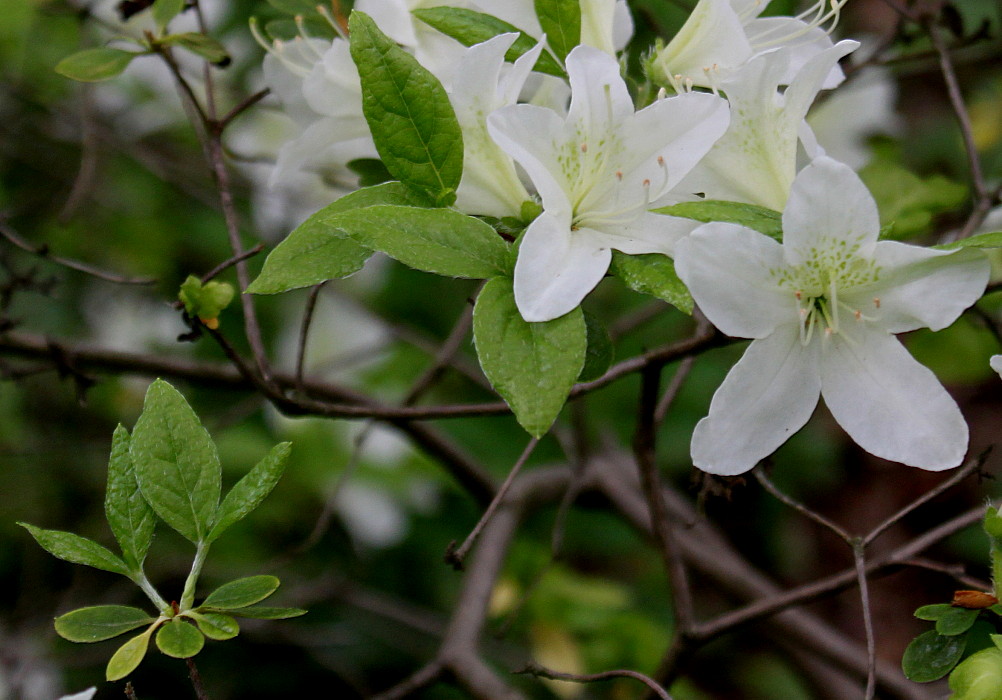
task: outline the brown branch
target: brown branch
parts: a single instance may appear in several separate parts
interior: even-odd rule
[[[213,268],[201,277],[201,282],[204,284],[211,280],[227,269],[255,256],[265,248],[264,244],[257,244],[256,246],[238,255],[236,255],[224,261]]]
[[[628,670],[614,670],[593,674],[576,674],[554,671],[534,663],[527,665],[524,669],[513,672],[517,674],[527,674],[548,679],[580,683],[588,683],[619,678],[630,678],[638,681],[647,686],[649,690],[663,700],[673,700],[668,692],[660,685],[649,677],[636,671]]]
[[[248,109],[269,95],[271,92],[270,88],[265,88],[245,98],[230,110],[229,112],[216,122],[216,128],[219,132],[223,132],[235,119]]]

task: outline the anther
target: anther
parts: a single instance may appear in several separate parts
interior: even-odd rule
[[[803,294],[804,293],[800,290],[796,290],[794,294],[796,299],[799,301],[802,300]]]
[[[649,179],[645,179],[642,184],[644,188],[649,188],[651,184],[651,182]]]
[[[588,144],[585,143],[581,144],[580,149],[582,153],[586,153],[588,149],[587,145]]]
[[[657,162],[659,166],[664,167],[665,165],[665,160],[663,156],[659,155],[657,159]]]
[[[859,310],[855,310],[854,312],[854,316],[857,321],[862,319],[862,312]]]
[[[616,178],[620,181],[622,181],[623,177],[623,173],[621,170],[617,170],[615,173]]]
[[[879,309],[881,305],[881,302],[879,297],[873,297],[873,302],[876,308]]]

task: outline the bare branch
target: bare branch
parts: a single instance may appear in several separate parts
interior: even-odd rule
[[[655,694],[663,700],[673,700],[668,692],[650,677],[636,671],[628,670],[614,670],[593,674],[576,674],[554,671],[533,663],[514,673],[519,674],[527,674],[548,679],[582,683],[588,683],[619,678],[631,678],[644,684]]]

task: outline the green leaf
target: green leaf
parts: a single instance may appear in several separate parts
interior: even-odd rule
[[[945,616],[950,614],[950,611],[955,610],[954,606],[947,604],[935,604],[923,606],[915,610],[914,615],[918,619],[930,621],[936,621]]]
[[[161,626],[156,636],[156,643],[161,652],[171,657],[183,659],[196,656],[205,644],[205,636],[196,626],[179,617],[173,619]]]
[[[270,620],[287,619],[300,616],[306,614],[306,610],[298,608],[290,608],[259,606],[254,605],[230,611],[229,614],[235,617],[254,619],[263,619]]]
[[[261,601],[273,594],[280,584],[279,578],[268,575],[257,575],[232,581],[221,586],[211,593],[201,604],[200,609],[209,608],[216,610],[232,610],[246,607]]]
[[[949,613],[943,614],[937,619],[935,628],[937,633],[944,636],[953,636],[967,632],[977,619],[979,611],[974,609],[969,609],[958,607],[952,607]]]
[[[223,500],[217,512],[215,522],[207,538],[208,542],[214,541],[230,526],[244,517],[258,506],[276,485],[282,474],[291,449],[291,443],[285,442],[277,445],[249,472],[236,483]]]
[[[145,656],[150,637],[157,626],[153,625],[143,633],[129,640],[118,649],[108,662],[106,669],[106,681],[112,681],[121,680],[130,674],[141,662]]]
[[[665,255],[657,254],[629,255],[614,250],[609,272],[619,278],[629,287],[635,291],[656,297],[672,305],[687,314],[692,314],[694,304],[691,294],[686,286],[676,274],[673,261]]]
[[[534,4],[537,16],[543,31],[546,35],[548,43],[558,58],[562,61],[571,50],[581,42],[581,9],[580,0],[535,0]]]
[[[951,675],[949,681],[949,686],[954,693],[949,700],[998,700],[1002,695],[1002,652],[997,648],[987,648],[973,654],[958,665]]]
[[[967,635],[947,636],[940,635],[934,631],[928,631],[915,638],[907,647],[902,658],[902,668],[906,677],[915,682],[929,682],[943,678],[957,663],[965,650]]]
[[[158,28],[162,32],[169,22],[175,17],[182,12],[185,6],[185,0],[156,0],[153,5],[151,10],[153,18]]]
[[[102,47],[84,50],[70,55],[61,60],[55,67],[56,72],[71,79],[84,82],[94,82],[106,80],[121,74],[135,57],[142,54],[112,48]]]
[[[111,455],[109,461],[105,505],[106,518],[121,549],[125,563],[134,571],[140,572],[154,532],[156,521],[155,515],[140,491],[131,458],[129,432],[119,424],[113,435]]]
[[[200,279],[193,275],[189,275],[181,285],[178,297],[190,317],[199,319],[211,328],[218,327],[217,316],[232,302],[234,295],[234,288],[229,283],[214,281],[209,281],[203,285]]]
[[[187,614],[196,624],[201,632],[210,639],[218,641],[224,641],[239,635],[239,624],[232,616],[220,613],[208,613],[192,612]]]
[[[347,162],[346,166],[359,177],[359,187],[370,187],[394,180],[392,176],[380,159],[373,158],[359,158]]]
[[[363,110],[379,154],[386,167],[398,180],[428,195],[439,206],[448,206],[454,202],[463,167],[463,144],[462,133],[447,93],[437,78],[381,32],[369,16],[354,10],[349,21],[351,54],[361,76]]]
[[[299,24],[293,19],[284,19],[269,20],[265,25],[265,32],[269,38],[281,40],[295,40],[302,35]],[[331,40],[339,36],[337,32],[326,20],[315,15],[302,17],[303,29],[308,37]]]
[[[542,323],[529,323],[523,320],[515,304],[511,279],[495,278],[487,283],[476,301],[473,325],[475,343],[481,366],[492,385],[511,407],[522,427],[535,437],[541,437],[551,426],[584,366],[587,344],[586,326],[580,307],[559,318]]]
[[[584,311],[584,319],[586,324],[587,346],[584,365],[577,381],[590,381],[602,376],[608,369],[612,362],[614,355],[614,348],[610,337],[606,328],[594,314]]]
[[[18,524],[28,530],[41,547],[54,556],[67,561],[127,576],[129,575],[129,568],[124,561],[103,546],[91,540],[69,532],[42,529],[19,521]]]
[[[54,624],[57,634],[71,642],[89,643],[101,641],[115,637],[144,625],[148,625],[156,621],[145,611],[134,607],[115,605],[101,605],[74,610],[56,618]]]
[[[337,200],[309,217],[269,254],[261,274],[247,289],[247,293],[272,294],[314,285],[332,279],[346,276],[360,269],[373,252],[346,236],[345,232],[330,224],[329,220],[345,211],[381,204],[394,204],[408,206],[419,206],[430,204],[426,198],[399,182],[391,182],[358,190]]]
[[[948,243],[932,246],[933,248],[947,250],[962,248],[1002,248],[1002,231],[978,234],[973,236]]]
[[[362,245],[380,251],[413,268],[446,276],[477,279],[485,279],[510,273],[509,246],[490,225],[480,220],[450,209],[430,209],[415,207],[388,205],[378,205],[360,209],[351,210],[330,219],[329,223],[347,232],[353,239]]]
[[[228,65],[231,59],[227,50],[219,41],[207,35],[196,32],[189,32],[178,34],[168,35],[160,40],[162,44],[178,46],[198,55],[210,63],[220,66]]]
[[[986,609],[1002,617],[1002,604],[997,603]]]
[[[131,454],[137,479],[143,495],[154,510],[167,524],[195,544],[204,540],[214,519],[220,496],[221,469],[216,447],[194,412],[179,392],[166,382],[158,379],[148,388],[143,411],[135,426],[131,443]]]
[[[720,200],[702,200],[691,202],[685,202],[652,210],[654,213],[691,219],[707,223],[716,221],[741,225],[764,234],[778,241],[782,241],[782,232],[781,213],[758,205]]]
[[[316,12],[317,3],[312,0],[267,0],[271,6],[280,11],[292,15],[308,14]]]
[[[1002,650],[1002,634],[989,634],[990,638],[995,647]]]
[[[882,226],[893,223],[891,237],[898,239],[910,238],[929,232],[933,227],[935,215],[958,208],[963,205],[968,195],[968,188],[941,175],[921,177],[911,172],[901,165],[900,158],[893,154],[880,156],[861,169],[859,175],[873,195],[878,207]]]
[[[417,18],[468,47],[488,40],[498,35],[508,33],[519,33],[519,37],[505,55],[506,62],[513,62],[535,46],[538,41],[516,27],[493,16],[468,9],[442,6],[430,8],[416,9],[411,13]],[[566,77],[566,73],[561,66],[548,52],[544,51],[537,60],[534,70],[559,77]]]

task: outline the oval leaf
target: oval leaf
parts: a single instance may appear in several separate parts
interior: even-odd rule
[[[215,516],[220,494],[221,468],[215,446],[194,412],[179,392],[163,380],[156,380],[147,392],[143,411],[135,426],[131,443],[131,454],[137,479],[143,495],[156,512],[167,524],[192,542],[203,541]]]
[[[603,375],[611,365],[614,355],[614,348],[608,332],[599,319],[585,310],[584,318],[586,324],[587,346],[585,362],[577,381],[590,381]]]
[[[156,636],[157,647],[165,654],[172,657],[181,659],[193,657],[201,650],[205,642],[205,636],[192,624],[181,618],[175,618],[162,625]]]
[[[968,609],[956,607],[951,609],[949,613],[944,614],[937,619],[935,629],[938,634],[946,636],[954,636],[966,632],[974,623],[978,617],[979,611],[974,609]]]
[[[43,529],[21,522],[19,525],[25,528],[44,549],[58,558],[74,563],[86,565],[95,568],[128,576],[129,570],[124,561],[103,546],[88,539],[72,533],[61,531]]]
[[[236,580],[221,586],[211,593],[203,602],[200,608],[209,608],[225,610],[244,608],[267,598],[280,586],[279,578],[268,575],[259,575]]]
[[[581,0],[535,0],[534,5],[540,24],[549,44],[558,58],[563,61],[567,54],[580,43],[581,35]]]
[[[954,607],[948,604],[935,604],[923,606],[915,610],[914,615],[918,619],[930,621],[935,621],[948,614]]]
[[[121,74],[133,59],[140,54],[112,48],[102,47],[89,49],[75,53],[61,60],[55,67],[56,72],[74,80],[85,82],[94,82],[106,80]]]
[[[207,35],[196,32],[189,32],[165,37],[160,41],[167,45],[175,45],[183,48],[203,58],[210,63],[220,66],[226,66],[230,61],[230,57],[224,46],[217,40]]]
[[[967,639],[966,635],[944,636],[934,631],[928,631],[915,638],[907,647],[902,658],[902,668],[906,677],[915,682],[930,682],[943,677],[953,669],[963,654]]]
[[[88,643],[106,640],[145,625],[155,622],[154,618],[144,611],[134,607],[114,605],[103,605],[77,609],[55,619],[54,625],[57,632],[63,638],[73,642]]]
[[[193,612],[188,615],[194,620],[199,629],[207,638],[219,641],[223,641],[236,637],[239,632],[239,624],[232,616],[219,613],[201,613]]]
[[[156,520],[154,513],[140,492],[130,454],[130,437],[128,431],[120,424],[114,432],[109,462],[105,504],[106,518],[121,549],[125,563],[134,571],[140,571],[153,536]]]
[[[584,365],[587,343],[586,327],[580,307],[561,317],[544,323],[529,323],[523,320],[515,304],[511,279],[495,278],[486,284],[476,302],[473,325],[475,345],[481,366],[492,385],[511,407],[519,423],[533,436],[540,437],[547,432],[561,409]]]
[[[300,616],[306,614],[306,610],[298,608],[288,608],[261,606],[254,605],[230,611],[229,614],[235,617],[272,620],[287,619]]]
[[[155,627],[151,627],[147,631],[129,640],[118,649],[108,662],[106,669],[106,680],[115,681],[126,677],[141,663],[147,651],[149,639]]]
[[[186,0],[155,0],[152,9],[152,15],[155,22],[161,31],[165,28],[170,21],[184,10]]]
[[[354,10],[349,21],[350,51],[361,78],[363,112],[369,125],[378,153],[391,174],[400,181],[430,196],[437,205],[447,206],[454,202],[463,167],[463,144],[462,133],[446,91],[438,80],[414,58],[382,33],[370,17]]]
[[[702,222],[712,222],[716,221],[737,224],[757,231],[773,238],[778,241],[782,241],[781,215],[779,212],[758,205],[720,200],[703,200],[691,202],[685,202],[670,206],[651,210],[655,213],[691,219]]]
[[[664,255],[656,254],[627,255],[615,250],[609,272],[619,278],[629,287],[635,291],[656,297],[674,306],[685,313],[691,315],[694,307],[694,302],[688,289],[676,273],[673,260]]]
[[[954,692],[950,700],[998,700],[1002,695],[1002,651],[993,647],[975,653],[958,665],[951,675],[949,681],[949,686]]]
[[[206,539],[210,542],[214,540],[231,525],[244,517],[259,505],[275,486],[283,473],[291,448],[291,443],[285,442],[277,445],[249,472],[231,489],[224,499],[217,512],[216,521]]]
[[[485,279],[509,273],[509,258],[508,245],[491,226],[482,221],[453,210],[386,205],[378,205],[346,212],[331,219],[330,223],[349,233],[354,240],[369,248],[376,249],[413,268],[441,275],[472,279]]]

